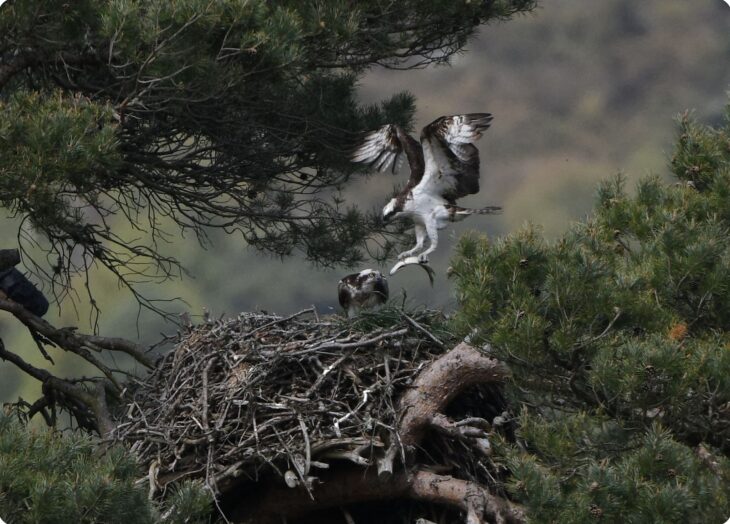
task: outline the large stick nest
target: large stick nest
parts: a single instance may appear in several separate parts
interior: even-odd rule
[[[125,393],[128,403],[114,436],[129,443],[142,462],[149,466],[153,487],[181,477],[202,478],[217,492],[238,477],[257,479],[263,474],[279,473],[290,485],[309,485],[318,468],[326,468],[332,461],[345,460],[368,466],[396,439],[397,400],[429,362],[446,352],[449,334],[443,330],[443,318],[439,313],[423,312],[409,316],[400,310],[388,309],[350,322],[337,317],[320,318],[310,309],[288,317],[246,313],[232,319],[204,323],[182,335],[176,347],[163,357],[149,377]],[[430,449],[429,462],[451,466],[461,477],[494,484],[488,469],[466,448],[454,453],[452,447],[465,444],[446,440]]]

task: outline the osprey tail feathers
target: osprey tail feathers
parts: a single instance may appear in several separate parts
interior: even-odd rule
[[[486,207],[475,209],[467,209],[473,214],[501,214],[502,208],[499,206],[486,206]]]

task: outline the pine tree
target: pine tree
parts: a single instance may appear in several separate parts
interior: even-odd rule
[[[164,278],[176,272],[179,260],[161,255],[156,245],[172,232],[159,229],[163,216],[204,241],[210,226],[241,234],[249,245],[282,257],[298,251],[317,264],[353,264],[363,259],[368,239],[383,228],[374,214],[346,206],[335,193],[355,175],[347,153],[361,132],[389,121],[409,126],[414,110],[414,99],[401,93],[377,107],[362,107],[354,95],[357,79],[371,66],[409,68],[444,62],[463,47],[478,25],[533,9],[535,0],[358,2],[331,0],[325,2],[209,0],[80,2],[10,0],[4,6],[0,23],[0,204],[31,223],[45,238],[53,269],[43,259],[35,267],[63,291],[70,275],[98,263],[114,272],[123,284],[133,287],[137,279]],[[112,216],[153,235],[150,240],[126,238],[112,225]],[[387,253],[392,243],[388,234],[379,241]]]
[[[296,0],[171,0],[90,2],[8,0],[0,8],[0,205],[23,221],[18,233],[26,265],[50,282],[57,299],[70,292],[72,276],[98,265],[107,268],[147,307],[157,309],[135,286],[141,281],[160,281],[180,272],[180,262],[157,249],[180,230],[205,242],[210,227],[240,234],[248,245],[282,257],[298,251],[313,263],[353,265],[362,259],[373,238],[386,255],[400,232],[386,231],[373,213],[345,206],[337,194],[357,174],[347,156],[362,131],[391,121],[409,128],[415,104],[409,93],[398,94],[379,106],[364,107],[355,100],[356,81],[372,66],[410,68],[448,62],[482,23],[506,19],[533,8],[536,0],[358,2],[334,0],[313,3]],[[138,475],[128,457],[114,451],[94,463],[92,441],[27,433],[0,420],[0,514],[9,522],[190,522],[209,510],[209,500],[194,484],[181,485],[162,509],[149,508],[131,480]],[[113,428],[108,405],[118,400],[122,389],[118,374],[96,355],[112,351],[124,353],[150,369],[152,361],[135,343],[58,329],[1,295],[0,306],[29,328],[44,358],[53,362],[43,346],[55,346],[76,354],[99,369],[99,376],[62,379],[20,357],[23,348],[7,348],[0,338],[0,356],[43,384],[43,396],[27,408],[54,423],[58,409],[65,409],[82,429],[108,435]],[[143,231],[149,236],[126,237],[121,230]],[[34,259],[29,247],[40,248],[45,256]],[[163,229],[162,221],[176,225],[175,232]]]
[[[71,288],[71,276],[101,265],[114,274],[144,306],[165,313],[139,293],[137,283],[163,280],[179,271],[181,262],[158,249],[175,234],[160,224],[171,224],[204,242],[210,227],[240,233],[249,245],[282,256],[301,250],[310,261],[323,264],[352,264],[361,259],[376,233],[386,254],[393,243],[375,216],[344,206],[337,193],[356,174],[347,153],[363,131],[389,121],[409,126],[415,106],[410,94],[398,94],[378,107],[364,107],[355,100],[356,80],[371,66],[410,68],[445,62],[463,47],[477,26],[533,9],[535,0],[503,0],[455,3],[447,0],[390,2],[227,0],[73,2],[12,0],[3,4],[0,20],[0,206],[22,219],[18,234],[25,265],[50,282],[56,299],[79,292]],[[78,333],[73,328],[59,329],[28,311],[19,303],[0,295],[0,309],[10,312],[29,329],[44,359],[54,362],[44,346],[60,347],[98,368],[99,376],[66,380],[28,362],[0,339],[0,356],[43,384],[43,395],[28,410],[54,422],[57,408],[66,409],[82,428],[105,434],[112,429],[108,406],[122,391],[118,373],[97,355],[117,351],[150,369],[154,362],[134,342]],[[96,304],[87,277],[85,290],[92,310]],[[137,238],[126,237],[121,230],[140,232]]]
[[[463,237],[453,266],[461,307],[456,321],[463,332],[490,342],[496,356],[508,362],[514,374],[510,392],[519,428],[516,443],[502,441],[498,455],[511,473],[509,486],[513,496],[527,505],[532,522],[582,523],[597,520],[608,522],[724,522],[730,511],[730,301],[730,105],[724,127],[716,129],[699,124],[686,113],[679,118],[679,135],[670,168],[677,181],[669,185],[656,176],[641,180],[633,196],[625,192],[625,180],[619,176],[600,185],[594,214],[554,242],[545,242],[533,226],[493,243],[477,236]]]
[[[128,450],[118,445],[99,454],[99,444],[86,436],[48,431],[31,431],[13,417],[0,414],[0,517],[9,524],[33,523],[52,524],[130,523],[139,524],[162,522],[173,524],[179,523],[208,522],[211,509],[211,499],[197,483],[182,484],[168,499],[164,507],[158,508],[151,503],[143,486],[136,486],[135,481],[142,475],[139,466]]]

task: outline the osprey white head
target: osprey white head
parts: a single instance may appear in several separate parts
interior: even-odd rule
[[[398,208],[398,202],[397,198],[392,198],[384,207],[382,212],[383,220],[386,224],[388,222],[397,215],[400,210]]]

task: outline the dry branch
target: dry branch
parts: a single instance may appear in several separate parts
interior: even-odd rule
[[[152,359],[143,352],[142,348],[130,341],[119,338],[109,338],[92,335],[87,335],[76,333],[75,328],[56,328],[44,319],[32,314],[20,304],[6,298],[0,298],[0,309],[10,312],[33,332],[41,335],[54,344],[65,350],[73,352],[103,370],[99,365],[101,363],[91,355],[90,350],[98,352],[105,350],[118,351],[128,354],[140,363],[149,368],[153,366]]]
[[[524,510],[502,498],[491,495],[487,489],[475,483],[426,471],[401,472],[384,481],[371,470],[352,469],[326,478],[312,489],[313,502],[307,490],[299,488],[274,487],[266,490],[258,505],[258,511],[249,512],[244,503],[231,516],[233,521],[245,524],[271,524],[283,522],[282,518],[294,519],[312,510],[313,506],[323,509],[356,503],[380,501],[404,498],[458,507],[474,520],[467,520],[468,524],[482,523],[486,517],[494,522],[517,524],[526,522]]]
[[[472,445],[481,453],[487,457],[490,453],[490,447],[488,439],[488,433],[492,426],[484,419],[473,417],[455,422],[440,412],[431,416],[430,425],[434,430],[453,438],[461,439],[468,442]]]
[[[140,363],[148,367],[152,367],[152,361],[139,346],[130,341],[118,338],[108,338],[77,333],[74,328],[57,328],[42,318],[33,314],[20,304],[4,296],[0,296],[0,309],[9,312],[29,329],[36,344],[44,357],[53,365],[53,361],[43,345],[54,347],[76,354],[97,368],[105,378],[75,380],[60,378],[47,370],[33,366],[16,353],[6,348],[0,339],[0,359],[13,363],[18,369],[42,383],[43,398],[38,405],[49,406],[58,405],[68,410],[79,424],[90,431],[96,430],[100,435],[105,436],[111,432],[114,426],[107,404],[107,391],[117,395],[122,389],[113,371],[91,352],[117,351],[130,355]],[[45,412],[34,408],[29,415]],[[47,417],[43,416],[48,420],[55,420],[55,417]]]
[[[33,366],[14,353],[6,349],[2,340],[0,338],[0,360],[8,361],[12,363],[25,373],[41,382],[44,397],[52,403],[59,400],[59,396],[65,397],[65,405],[74,416],[79,424],[85,426],[90,430],[97,429],[100,435],[110,434],[114,426],[106,402],[106,394],[104,384],[102,380],[97,381],[92,391],[66,380],[56,377],[46,370]]]

